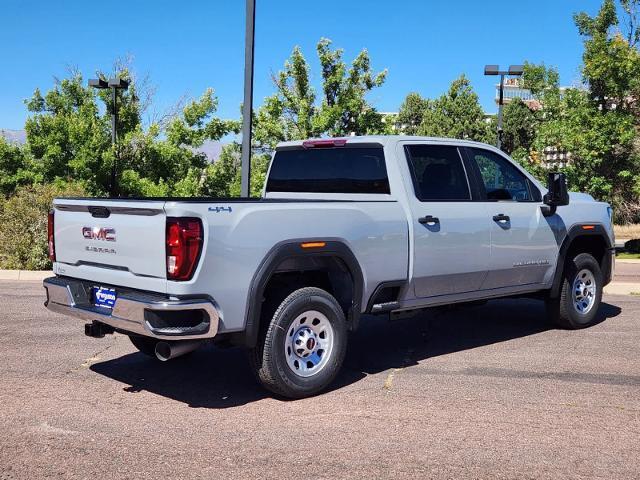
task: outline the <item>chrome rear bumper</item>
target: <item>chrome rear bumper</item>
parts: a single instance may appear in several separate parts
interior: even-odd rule
[[[117,293],[117,299],[113,310],[93,306],[91,299],[91,286],[100,284],[63,277],[49,277],[42,282],[47,294],[46,307],[51,311],[87,321],[98,321],[119,330],[164,340],[206,339],[214,337],[218,330],[219,316],[218,311],[211,300],[202,298],[170,299],[163,295],[115,288]],[[201,319],[199,324],[194,326],[170,325],[172,318],[187,317],[191,314]],[[169,317],[168,324],[160,325],[154,319],[161,319],[163,315]]]

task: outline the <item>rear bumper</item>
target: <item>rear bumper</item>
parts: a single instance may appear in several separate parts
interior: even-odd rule
[[[217,308],[211,300],[204,298],[172,299],[159,294],[116,288],[117,299],[113,310],[93,306],[91,299],[91,288],[95,283],[58,276],[45,279],[43,285],[47,293],[46,307],[51,311],[87,321],[98,321],[121,331],[166,340],[206,339],[214,337],[218,332],[219,314]],[[197,324],[190,320],[197,318]]]

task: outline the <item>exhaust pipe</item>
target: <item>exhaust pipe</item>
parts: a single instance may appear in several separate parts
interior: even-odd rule
[[[161,361],[166,361],[189,353],[195,350],[203,344],[203,340],[184,340],[182,341],[160,341],[156,344],[155,353],[156,357]]]

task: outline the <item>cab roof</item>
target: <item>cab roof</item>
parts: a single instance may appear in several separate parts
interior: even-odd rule
[[[283,142],[277,143],[276,150],[305,147],[306,148],[341,146],[359,144],[379,144],[383,146],[404,141],[420,141],[432,143],[444,143],[468,146],[474,146],[495,149],[495,147],[484,143],[467,140],[449,138],[400,135],[366,135],[364,136],[334,137],[320,138],[316,138]]]

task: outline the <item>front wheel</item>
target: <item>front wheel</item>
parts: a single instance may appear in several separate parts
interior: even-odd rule
[[[559,297],[547,299],[547,311],[550,318],[554,323],[562,328],[571,329],[576,329],[588,327],[594,323],[601,302],[603,287],[603,279],[599,264],[591,254],[582,253],[567,261],[565,268]]]
[[[313,287],[307,287],[295,291],[285,298],[276,310],[250,356],[254,372],[261,383],[272,392],[290,398],[302,398],[313,395],[323,390],[334,380],[342,365],[346,351],[347,335],[346,321],[342,309],[333,296],[321,289]]]

